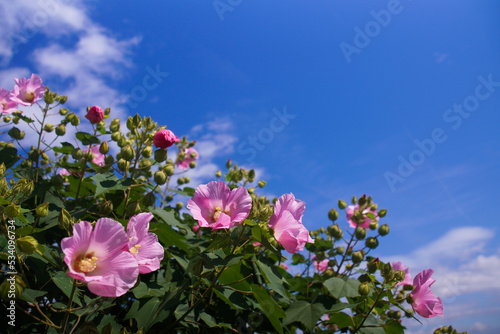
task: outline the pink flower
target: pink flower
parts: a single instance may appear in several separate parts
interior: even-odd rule
[[[139,272],[138,264],[133,255],[122,249],[128,245],[128,239],[122,225],[118,222],[108,218],[102,218],[96,221],[94,230],[89,222],[83,221],[73,226],[73,236],[62,239],[61,248],[65,255],[64,260],[69,269],[68,275],[80,281],[87,283],[89,290],[94,294],[107,297],[117,297],[124,294],[135,285]]]
[[[329,260],[327,259],[325,259],[321,261],[314,260],[315,258],[315,256],[313,256],[314,267],[320,272],[324,272],[328,267]]]
[[[177,160],[176,162],[176,166],[182,170],[185,170],[189,168],[189,166],[190,162],[195,161],[198,159],[199,155],[197,151],[193,148],[191,147],[189,148],[184,150],[185,156],[186,157],[182,160]],[[192,158],[191,155],[195,155]]]
[[[94,155],[92,162],[96,164],[96,165],[103,166],[105,162],[105,155],[100,153],[99,148],[99,146],[93,146],[92,148],[92,152]],[[84,153],[87,153],[89,150],[88,146],[84,151]]]
[[[432,292],[430,286],[436,281],[430,277],[434,271],[431,269],[427,269],[422,272],[416,275],[413,281],[414,290],[411,293],[411,298],[413,299],[412,306],[415,311],[420,315],[426,318],[431,318],[437,315],[443,316],[443,304],[440,298],[435,296]]]
[[[409,268],[405,266],[400,262],[394,262],[393,261],[392,266],[395,272],[400,270],[404,271],[405,275],[405,277],[403,281],[402,282],[398,282],[397,285],[412,285],[411,275],[409,271]]]
[[[139,268],[139,272],[142,274],[149,273],[159,269],[160,263],[164,256],[164,248],[159,242],[156,234],[148,232],[149,228],[149,223],[153,217],[153,213],[141,213],[132,217],[129,221],[127,227],[127,232],[129,240],[126,249],[136,258]]]
[[[14,101],[11,100],[11,91],[6,90],[2,88],[0,88],[0,113],[7,113],[9,114],[13,112],[17,111],[17,109],[18,103]]]
[[[379,221],[376,210],[372,211],[371,210],[370,208],[366,208],[366,209],[362,211],[363,217],[362,221],[358,224],[353,220],[352,219],[353,216],[355,212],[360,210],[359,204],[355,204],[357,205],[351,205],[346,208],[346,219],[348,222],[350,227],[354,228],[359,227],[361,227],[368,228],[373,219],[365,215],[368,213],[371,213],[375,215],[375,221]]]
[[[104,118],[104,112],[102,108],[98,106],[93,106],[87,111],[87,115],[85,116],[92,124],[96,124],[103,120]]]
[[[302,224],[302,218],[305,207],[305,202],[298,200],[296,200],[293,194],[284,194],[279,198],[274,207],[274,212],[269,221],[269,227],[274,229],[274,236],[279,243],[290,253],[295,253],[304,248],[305,244],[314,242],[314,239],[311,238],[307,229]]]
[[[282,263],[278,266],[286,270],[290,269],[289,268],[287,264],[283,263]]]
[[[67,170],[68,169],[63,168],[59,170],[58,174],[64,176],[68,176],[72,174]]]
[[[222,181],[213,181],[205,185],[199,185],[196,190],[193,198],[188,201],[187,207],[191,212],[194,219],[198,220],[200,227],[212,227],[212,229],[221,229],[230,228],[235,225],[240,225],[246,218],[249,214],[252,206],[252,200],[245,187],[240,187],[236,189],[230,190],[228,186]]]
[[[171,146],[176,142],[179,142],[179,138],[171,131],[166,129],[162,129],[155,133],[153,138],[153,142],[156,147],[161,148],[167,148]]]
[[[40,77],[36,74],[32,74],[30,79],[23,78],[15,79],[16,84],[11,94],[11,100],[19,104],[27,106],[34,104],[37,100],[42,99],[46,90],[46,87],[42,85],[42,81]]]

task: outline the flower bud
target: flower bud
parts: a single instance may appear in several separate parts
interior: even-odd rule
[[[155,206],[154,205],[156,201],[156,198],[154,193],[152,192],[148,192],[150,193],[146,194],[142,200],[142,202],[143,206],[147,207],[151,206]]]
[[[357,200],[356,196],[353,196],[351,200],[351,202],[354,206],[357,202]]]
[[[105,161],[105,165],[109,165],[113,164],[115,160],[113,156],[111,155],[107,155],[104,160]]]
[[[3,177],[6,170],[5,164],[2,162],[0,165],[0,177]]]
[[[98,206],[99,210],[99,213],[106,216],[110,214],[113,210],[113,205],[112,201],[108,200],[102,200],[104,201],[100,201]]]
[[[122,137],[120,132],[118,131],[114,132],[111,135],[111,139],[114,141],[118,142],[120,139]]]
[[[363,252],[361,251],[357,251],[352,254],[352,262],[355,263],[359,263],[363,260],[364,256]]]
[[[101,144],[99,148],[99,152],[102,154],[107,154],[109,151],[109,147],[108,143],[104,140]]]
[[[5,116],[4,115],[3,120],[5,123],[9,123],[11,121],[11,117],[9,116]]]
[[[19,206],[15,205],[16,204],[11,203],[4,209],[4,213],[7,217],[8,218],[15,218],[19,215],[20,211],[20,210]]]
[[[395,272],[395,276],[394,276],[396,281],[401,282],[405,279],[405,274],[403,270],[399,270]]]
[[[377,214],[379,218],[380,217],[381,218],[386,216],[387,212],[387,210],[386,209],[383,209],[379,210]]]
[[[258,182],[258,187],[260,188],[264,188],[266,185],[266,181],[261,180],[261,181]]]
[[[112,133],[118,132],[120,129],[120,119],[116,118],[112,120],[110,125],[109,128]]]
[[[406,296],[406,300],[408,304],[412,304],[414,301],[410,293]]]
[[[24,138],[25,136],[25,135],[24,131],[20,131],[17,127],[13,127],[8,131],[8,135],[12,138],[16,140],[20,140]]]
[[[167,150],[162,148],[158,149],[154,152],[154,158],[156,162],[162,162],[166,160],[167,158]]]
[[[129,167],[130,166],[130,162],[123,159],[119,159],[117,163],[118,168],[122,171],[126,171]]]
[[[184,177],[179,177],[177,180],[177,184],[180,185],[184,184],[185,182]]]
[[[394,279],[394,275],[395,275],[394,271],[390,263],[385,263],[381,271],[381,275],[387,280],[385,281],[390,281]]]
[[[434,334],[443,334],[440,328],[436,329],[433,333]]]
[[[366,195],[364,195],[360,197],[357,202],[358,202],[359,206],[362,206],[367,203],[367,199]]]
[[[232,161],[229,159],[228,159],[225,166],[226,166],[227,170],[228,169],[232,166]]]
[[[366,236],[367,233],[365,228],[361,227],[357,227],[355,230],[355,235],[358,240],[363,240]]]
[[[254,169],[250,169],[250,171],[248,173],[248,180],[249,182],[253,182],[255,178],[255,171]]]
[[[219,178],[222,176],[222,173],[219,169],[215,174],[216,177]]]
[[[167,179],[167,175],[162,170],[158,170],[154,175],[154,180],[158,185],[162,185],[166,183]]]
[[[363,282],[365,283],[361,283],[358,287],[358,293],[362,296],[367,296],[370,292],[370,287],[368,282]]]
[[[45,132],[49,133],[53,131],[54,130],[54,126],[52,124],[48,123],[46,125],[45,123],[44,130]]]
[[[189,163],[189,168],[193,169],[194,168],[196,167],[196,161],[192,161],[190,162]]]
[[[341,209],[342,210],[346,208],[347,206],[346,202],[343,202],[345,201],[339,199],[338,204],[339,209]]]
[[[343,235],[342,229],[337,224],[333,224],[335,225],[328,226],[327,230],[330,235],[331,236],[337,240],[341,239]]]
[[[176,210],[181,210],[184,206],[185,205],[181,202],[177,202],[176,205]]]
[[[76,115],[75,115],[71,118],[70,123],[74,126],[78,126],[80,124],[80,120],[78,116]]]
[[[73,159],[78,160],[80,160],[83,156],[83,151],[81,149],[77,148],[73,150],[71,154],[73,158]]]
[[[374,249],[378,247],[379,243],[377,238],[375,237],[370,237],[366,239],[365,243],[366,247],[371,248],[369,249]]]
[[[71,216],[67,210],[63,208],[60,213],[58,217],[58,219],[59,227],[65,230],[70,230],[72,227],[72,221]]]
[[[26,287],[26,283],[23,281],[21,277],[17,276],[16,275],[14,279],[11,275],[12,280],[15,280],[14,287],[14,291],[11,290],[11,284],[10,279],[5,279],[0,286],[0,296],[3,300],[8,301],[6,300],[12,299],[12,292],[14,292],[14,297],[15,299],[19,299],[19,298],[24,291]]]
[[[148,158],[152,156],[153,152],[153,150],[152,146],[148,146],[144,148],[141,153],[144,158]]]
[[[132,131],[135,127],[134,126],[134,121],[132,117],[130,116],[129,116],[126,123],[127,128]]]
[[[379,227],[378,231],[381,236],[384,236],[388,234],[389,232],[389,226],[386,224],[384,224]]]
[[[134,158],[135,154],[135,152],[132,146],[131,145],[127,145],[121,149],[121,157],[126,160],[130,161]]]
[[[140,203],[139,205],[138,201],[132,201],[134,202],[130,202],[127,206],[126,211],[127,216],[133,216],[141,212]]]
[[[403,288],[403,290],[407,291],[411,291],[415,288],[414,287],[413,285],[404,285]]]
[[[65,104],[67,101],[67,96],[61,96],[59,95],[55,97],[55,100],[61,104]]]
[[[54,96],[50,93],[47,91],[44,95],[44,102],[48,104],[52,104],[54,101]]]
[[[379,225],[377,221],[374,221],[370,222],[369,226],[370,230],[376,230],[379,226]]]
[[[331,221],[335,222],[338,219],[339,215],[337,211],[333,207],[328,213],[328,217]]]
[[[61,108],[59,111],[59,114],[63,116],[65,116],[68,112],[69,110],[65,108]]]
[[[90,150],[84,153],[84,159],[87,161],[92,161],[95,157],[94,152],[93,154],[92,150]]]
[[[46,202],[37,206],[37,207],[35,211],[36,215],[40,217],[46,217],[49,213],[49,204],[50,203]]]
[[[168,164],[163,168],[163,170],[167,176],[172,176],[174,173],[174,167],[172,165]]]
[[[378,268],[379,263],[378,258],[367,263],[367,271],[370,273],[375,273]]]
[[[29,255],[35,252],[38,246],[38,242],[34,237],[30,236],[23,236],[25,237],[18,238],[16,241],[17,246],[21,252],[22,252]]]
[[[57,136],[61,136],[65,135],[66,131],[66,129],[65,124],[62,123],[60,124],[55,128],[55,132]]]
[[[122,147],[120,148],[127,146],[129,143],[125,137],[121,136],[117,143],[119,147]]]
[[[166,197],[166,201],[169,202],[173,200],[173,194],[168,194]]]
[[[338,253],[336,254],[342,255],[344,253],[345,249],[344,247],[337,247],[336,252]]]

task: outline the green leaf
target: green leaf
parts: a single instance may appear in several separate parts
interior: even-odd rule
[[[216,250],[216,252],[211,252],[201,253],[200,255],[205,261],[204,267],[208,269],[213,269],[217,267],[224,266],[230,267],[232,265],[238,263],[243,256],[242,254],[233,254],[226,257],[222,250]]]
[[[48,293],[46,291],[42,291],[29,289],[25,289],[21,295],[21,299],[31,303],[36,303],[36,298],[40,297]]]
[[[144,328],[146,332],[154,323],[156,312],[160,304],[159,298],[154,297],[145,302],[137,300],[133,302],[131,309],[127,314],[124,319],[126,320],[131,319],[136,319],[137,323],[137,326],[139,329]]]
[[[333,296],[338,299],[342,297],[355,297],[359,296],[358,289],[360,282],[356,279],[349,279],[345,280],[341,278],[336,277],[332,277],[327,280],[323,283],[324,285]]]
[[[292,303],[286,311],[286,317],[284,320],[283,324],[287,325],[296,321],[300,322],[306,326],[311,331],[316,325],[318,321],[325,312],[325,308],[321,304],[317,303],[312,304],[303,300]]]
[[[178,228],[183,230],[187,236],[187,237],[191,238],[195,237],[195,235],[190,228],[186,225],[178,221],[173,213],[174,212],[168,212],[162,209],[158,208],[151,210],[152,213],[156,215],[163,220],[166,224],[177,227]]]
[[[270,244],[268,240],[271,236],[268,232],[264,231],[258,226],[254,226],[253,228],[252,226],[252,236],[260,243],[265,247],[270,250],[278,256],[278,258],[281,258],[281,254],[275,247]]]
[[[72,289],[73,287],[73,278],[72,278],[63,272],[61,271],[55,274],[52,278],[53,281],[65,295],[69,298],[70,298]],[[73,302],[80,306],[82,306],[82,304],[78,296],[78,292],[81,290],[77,288],[73,297]]]
[[[278,293],[288,301],[289,301],[289,295],[287,289],[284,287],[289,284],[284,277],[280,274],[276,267],[272,267],[267,264],[257,260],[256,262],[267,283],[269,287]]]
[[[4,163],[6,168],[10,168],[11,167],[19,160],[19,156],[17,154],[17,149],[13,147],[5,146],[2,148],[0,148],[0,164]]]
[[[75,135],[77,139],[81,141],[83,145],[99,144],[100,142],[100,140],[96,137],[88,133],[82,132],[77,132]]]
[[[96,186],[96,191],[95,195],[96,197],[102,194],[109,193],[107,192],[118,190],[127,190],[131,185],[135,184],[134,180],[130,178],[123,179],[119,179],[113,172],[107,172],[109,173],[96,174],[90,178],[95,182]]]
[[[404,329],[405,329],[398,320],[393,319],[393,320],[388,321],[385,326],[382,327],[384,330],[386,334],[404,334]]]
[[[247,308],[248,308],[248,303],[246,301],[245,297],[242,293],[232,290],[228,288],[220,288],[216,289],[213,289],[214,293],[222,300],[228,305],[232,308],[236,310],[243,310]]]
[[[180,234],[176,231],[169,225],[156,223],[150,223],[150,229],[156,234],[163,245],[167,247],[175,246],[183,250],[188,253],[190,252],[191,245],[187,243],[186,237]]]
[[[331,324],[335,324],[340,329],[345,328],[350,326],[354,326],[352,318],[348,314],[340,312],[338,313],[330,314],[329,316],[330,320],[329,323]]]
[[[52,148],[54,152],[56,152],[64,154],[71,154],[74,149],[75,149],[73,145],[70,143],[66,142],[62,142],[61,145],[63,146],[59,147],[54,147]]]
[[[273,326],[277,331],[279,333],[283,334],[283,329],[279,318],[285,318],[287,315],[270,295],[268,291],[264,288],[258,285],[254,284],[251,287],[254,296],[257,300],[261,309],[270,321]]]
[[[219,278],[218,282],[222,285],[229,285],[233,288],[242,291],[251,291],[251,287],[249,282],[251,282],[251,277],[244,279],[245,277],[249,276],[253,273],[249,268],[244,265],[244,262],[240,262],[230,267],[226,268]]]

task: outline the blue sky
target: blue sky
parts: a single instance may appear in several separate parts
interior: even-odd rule
[[[264,193],[275,196],[291,192],[306,202],[305,224],[310,230],[329,224],[325,214],[342,198],[369,194],[389,212],[385,220],[392,232],[383,239],[377,253],[384,259],[402,260],[414,274],[431,266],[435,271],[435,291],[445,301],[445,318],[406,323],[413,333],[427,333],[437,326],[451,323],[470,333],[490,333],[499,331],[500,264],[499,219],[495,213],[500,163],[500,64],[499,21],[500,3],[493,1],[323,1],[270,1],[226,0],[187,3],[183,1],[149,1],[147,6],[137,1],[73,1],[51,0],[39,2],[22,0],[0,4],[0,17],[4,23],[0,28],[0,87],[11,89],[13,78],[37,72],[52,89],[69,95],[70,107],[82,113],[87,105],[111,106],[116,118],[138,113],[149,115],[178,134],[197,140],[200,153],[199,168],[190,174],[194,182],[207,182],[228,158],[256,170],[268,183]],[[155,85],[144,85],[147,77],[154,78]]]

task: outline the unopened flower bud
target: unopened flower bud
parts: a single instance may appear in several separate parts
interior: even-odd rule
[[[338,219],[339,215],[337,211],[333,207],[328,213],[328,217],[331,221],[335,222]]]
[[[20,117],[16,115],[12,120],[12,121],[14,124],[18,124],[20,120]]]
[[[141,153],[144,158],[148,158],[152,156],[153,152],[153,150],[152,146],[148,146],[144,148]]]
[[[357,202],[357,200],[356,196],[353,196],[351,200],[351,202],[354,206]]]
[[[383,209],[379,210],[377,214],[379,218],[380,217],[381,218],[386,216],[387,212],[387,210],[386,209]]]
[[[343,202],[345,201],[339,199],[338,204],[339,209],[341,209],[342,210],[346,208],[347,206],[346,202]]]
[[[55,100],[61,104],[65,104],[67,101],[67,96],[63,96],[57,95],[59,96],[56,96]]]
[[[366,236],[367,233],[365,228],[361,227],[357,227],[355,230],[355,235],[358,240],[363,240]]]
[[[9,116],[5,116],[4,115],[3,120],[5,123],[9,123],[11,121],[11,117]]]
[[[50,203],[46,202],[37,206],[37,207],[35,211],[36,215],[40,217],[46,217],[49,213],[49,204]]]
[[[176,210],[181,210],[184,206],[185,205],[181,202],[177,202],[176,205]]]
[[[226,163],[226,168],[228,169],[232,166],[232,162],[229,158]]]
[[[54,130],[54,126],[52,124],[48,123],[46,125],[45,123],[44,130],[45,132],[49,133],[53,131]]]
[[[104,160],[105,161],[105,165],[109,165],[113,164],[115,160],[113,156],[111,155],[107,155]]]
[[[434,334],[442,334],[442,332],[440,328],[436,329],[433,333]]]
[[[163,170],[167,176],[172,176],[174,173],[174,167],[172,165],[168,164],[163,168]]]
[[[113,210],[113,205],[112,201],[108,200],[102,200],[104,201],[100,201],[98,206],[99,210],[99,213],[106,216],[107,215],[111,214],[111,213]]]
[[[80,120],[78,116],[77,115],[73,115],[75,116],[71,118],[70,123],[74,126],[78,126],[80,124]]]
[[[19,215],[20,211],[20,207],[12,203],[5,207],[4,212],[4,213],[7,217],[8,218],[15,218]]]
[[[70,230],[72,227],[72,221],[71,216],[67,210],[63,208],[60,213],[58,217],[58,219],[59,227],[66,230]]]
[[[19,130],[17,127],[13,127],[8,131],[8,135],[12,138],[16,140],[20,140],[24,138],[25,136],[25,135],[24,131]]]
[[[154,180],[158,185],[162,185],[166,183],[167,179],[167,175],[162,170],[158,170],[154,175]]]
[[[185,182],[184,177],[179,177],[177,180],[177,184],[180,185],[184,184]]]
[[[378,258],[367,263],[367,271],[370,273],[375,273],[378,268],[379,263]]]
[[[407,291],[411,291],[415,288],[414,287],[413,285],[404,285],[403,288],[403,290]]]
[[[411,296],[410,292],[406,297],[406,300],[408,304],[412,304],[414,302],[412,297]]]
[[[192,161],[190,162],[189,163],[189,168],[191,168],[191,169],[196,167],[196,161]]]
[[[133,201],[128,204],[126,208],[126,212],[127,216],[133,216],[141,212],[140,203],[139,205],[138,201]]]
[[[68,112],[69,110],[65,108],[61,108],[59,111],[59,114],[63,116],[65,116]]]
[[[399,270],[395,272],[395,276],[394,277],[396,281],[401,282],[405,279],[405,274],[403,270]]]
[[[77,148],[73,150],[71,154],[73,158],[73,159],[78,160],[80,160],[83,156],[83,151],[81,149]]]
[[[119,147],[123,148],[124,147],[128,145],[129,145],[129,143],[127,139],[125,137],[121,136],[117,143]]]
[[[394,275],[395,275],[394,271],[390,263],[386,263],[383,267],[381,271],[381,275],[388,281],[390,281],[394,279]]]
[[[375,237],[369,237],[368,239],[367,237],[365,244],[368,248],[373,249],[375,249],[379,244],[378,239]]]
[[[389,226],[386,224],[384,224],[379,227],[378,231],[381,236],[384,236],[388,234],[389,232]]]
[[[266,181],[261,180],[261,181],[258,182],[258,187],[260,188],[264,188],[266,185]]]
[[[219,178],[222,176],[222,173],[219,169],[215,174],[216,177]]]
[[[363,252],[359,251],[357,251],[352,254],[352,262],[355,263],[360,263],[363,259],[364,257]]]
[[[66,131],[66,129],[65,124],[61,124],[63,123],[59,124],[55,129],[55,132],[57,136],[61,136],[65,135]]]
[[[162,162],[166,160],[167,158],[167,149],[162,148],[158,148],[154,153],[154,158],[156,162]]]
[[[38,241],[33,237],[28,235],[28,236],[21,237],[16,240],[17,247],[24,253],[29,255],[35,252],[38,246]]]
[[[118,142],[120,139],[122,137],[120,132],[118,130],[117,132],[113,132],[111,135],[111,139],[114,141]]]
[[[154,193],[152,192],[148,192],[150,193],[146,194],[142,200],[142,202],[143,206],[147,207],[151,206],[155,206],[154,205],[156,201],[156,198]]]
[[[129,167],[130,166],[130,162],[123,159],[119,159],[117,163],[118,168],[122,171],[126,171]]]
[[[367,203],[367,199],[366,195],[364,195],[360,197],[357,202],[358,202],[359,205],[362,206]]]
[[[369,226],[370,230],[376,230],[379,226],[379,225],[377,221],[374,221],[370,222]]]
[[[108,144],[105,140],[100,144],[99,151],[102,154],[107,154],[109,151],[109,146]]]
[[[250,171],[248,173],[248,180],[249,182],[253,182],[253,181],[255,178],[255,171],[254,169],[250,169]]]
[[[52,104],[54,101],[54,97],[51,93],[47,92],[46,92],[44,96],[44,102],[48,104]]]
[[[112,120],[110,125],[109,128],[112,133],[118,132],[120,129],[120,119],[116,118]]]
[[[85,152],[83,158],[87,161],[92,161],[95,157],[94,152],[93,154],[92,150],[88,150],[90,151]]]
[[[12,299],[12,294],[14,294],[14,299],[19,299],[19,298],[24,291],[26,287],[26,283],[24,282],[20,276],[15,276],[15,279],[12,275],[11,278],[8,278],[4,280],[0,286],[0,296],[3,300],[7,301]],[[15,282],[12,286],[11,279]],[[13,285],[14,289],[10,289]]]
[[[370,292],[370,287],[368,282],[363,282],[365,283],[361,283],[358,287],[358,293],[362,296],[367,296]]]
[[[327,230],[330,235],[331,236],[337,240],[341,239],[343,235],[342,229],[337,224],[333,224],[335,225],[328,226]]]
[[[173,200],[173,194],[168,194],[165,199],[166,199],[167,202],[169,202]]]
[[[345,249],[344,247],[337,247],[336,252],[338,253],[336,254],[342,255],[344,253]]]
[[[121,157],[126,160],[130,161],[134,158],[135,154],[135,152],[132,146],[131,145],[127,145],[121,149]]]
[[[333,269],[331,268],[327,268],[323,273],[324,276],[328,278],[331,277],[333,277],[335,273]]]

